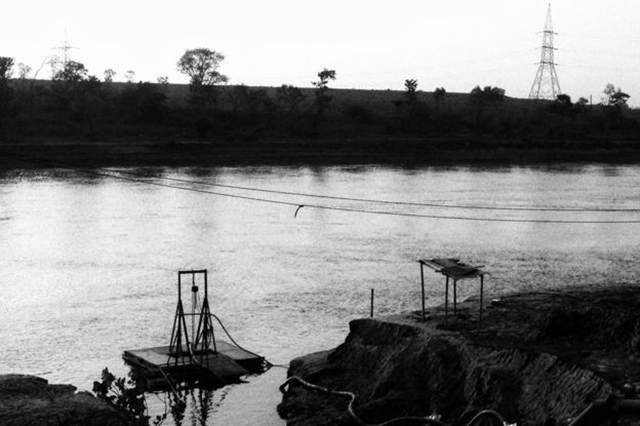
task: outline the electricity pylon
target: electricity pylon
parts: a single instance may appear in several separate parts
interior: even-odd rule
[[[67,66],[70,61],[70,55],[69,51],[72,49],[77,49],[77,47],[69,45],[68,41],[67,32],[65,28],[65,39],[63,45],[55,48],[54,49],[61,53],[52,56],[50,63],[52,68],[52,72],[55,74],[59,69],[66,70]]]
[[[551,15],[551,4],[549,4],[546,19],[545,27],[543,33],[541,52],[541,57],[539,65],[529,96],[530,99],[548,99],[555,100],[561,91],[555,67],[554,56],[554,49],[553,40],[555,34],[553,30]]]

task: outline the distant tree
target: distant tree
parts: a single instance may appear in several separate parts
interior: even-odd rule
[[[611,105],[620,107],[627,108],[628,106],[627,102],[630,97],[630,95],[624,92],[623,92],[618,88],[616,92],[611,96],[610,101]]]
[[[18,73],[19,77],[21,80],[25,80],[30,77],[29,76],[30,72],[31,74],[32,69],[31,67],[21,62],[19,63],[18,64]]]
[[[317,89],[323,90],[328,90],[328,85],[329,81],[336,79],[336,70],[330,70],[325,68],[317,74],[319,79],[317,82],[311,82]]]
[[[157,85],[145,82],[140,82],[137,84],[128,84],[119,95],[116,100],[119,110],[126,119],[135,122],[154,122],[162,118],[165,111],[164,103],[167,97],[160,89]]]
[[[133,83],[135,79],[136,74],[135,71],[131,70],[127,70],[124,75],[125,79],[128,83]]]
[[[0,81],[7,81],[11,78],[13,73],[14,59],[10,57],[0,57]]]
[[[630,95],[622,91],[619,87],[617,89],[612,83],[608,83],[605,88],[603,92],[605,96],[602,100],[602,104],[608,106],[616,107],[618,109],[623,109],[627,107],[627,101],[630,97]]]
[[[64,63],[62,68],[55,72],[52,78],[53,82],[52,89],[52,98],[57,106],[64,110],[68,110],[82,114],[82,109],[84,106],[87,92],[99,88],[99,80],[95,77],[88,77],[88,71],[82,63],[74,61],[69,61]]]
[[[476,127],[480,124],[482,113],[488,108],[495,107],[503,102],[505,94],[505,90],[501,88],[497,87],[486,86],[482,89],[477,85],[470,93],[469,101],[476,107]]]
[[[83,81],[87,78],[88,71],[82,63],[74,61],[67,61],[60,70],[59,68],[53,75],[52,79],[54,83],[52,87],[53,97],[58,104],[64,109],[68,108],[78,89],[79,83]]]
[[[329,88],[328,86],[329,82],[336,79],[336,71],[325,68],[317,74],[319,79],[318,81],[311,83],[316,87],[315,96],[316,113],[318,117],[322,116],[329,105],[333,98],[327,94]]]
[[[228,97],[231,104],[232,110],[235,114],[240,109],[245,108],[248,102],[249,94],[249,90],[247,86],[243,84],[232,87],[232,88],[228,93]]]
[[[397,99],[392,101],[399,115],[403,117],[402,119],[408,119],[409,122],[401,124],[401,126],[406,127],[418,117],[420,112],[424,112],[423,106],[418,100],[418,81],[415,79],[406,79],[404,83],[403,99]]]
[[[159,76],[157,79],[157,83],[161,85],[167,85],[169,84],[169,80],[168,76]]]
[[[224,75],[218,72],[221,62],[226,58],[221,53],[205,48],[197,48],[195,49],[186,50],[177,63],[178,70],[190,77],[190,84],[195,86],[208,85],[214,85],[227,82],[228,78]]]
[[[114,76],[115,78],[116,72],[112,69],[108,69],[104,71],[104,81],[105,83],[109,83],[113,82]]]
[[[272,111],[274,106],[273,100],[269,98],[269,97],[265,89],[258,89],[256,90],[250,90],[249,95],[246,101],[246,108],[249,113],[255,115],[261,113],[268,113]]]
[[[14,60],[10,57],[0,57],[0,129],[4,127],[4,118],[8,115],[11,110],[11,106],[13,99],[13,89],[9,84],[13,71]]]
[[[553,113],[564,116],[571,115],[573,112],[573,105],[570,96],[565,94],[559,94],[554,102],[549,107],[550,111]]]
[[[417,102],[417,90],[418,84],[417,80],[413,79],[407,79],[404,84],[405,90],[404,94],[406,101],[407,105],[412,109],[414,109]]]
[[[576,102],[575,104],[582,107],[585,106],[586,106],[589,104],[589,100],[584,97],[580,97]]]
[[[482,102],[488,104],[496,104],[501,103],[504,99],[505,94],[505,90],[498,87],[485,86],[482,90],[478,85],[471,92],[470,97],[473,102]]]
[[[433,93],[433,97],[434,97],[436,103],[436,107],[439,109],[444,100],[446,94],[446,90],[442,87],[438,88],[436,88]]]
[[[556,104],[564,106],[569,106],[569,108],[572,104],[571,98],[569,95],[563,94],[558,94],[556,100]]]
[[[68,61],[63,68],[54,73],[52,77],[53,81],[60,81],[73,83],[82,81],[87,78],[88,71],[82,63],[74,61]]]
[[[233,87],[228,93],[228,97],[232,106],[233,113],[237,114],[240,110],[253,116],[254,116],[262,112],[267,112],[272,102],[264,89],[250,90],[246,85],[242,84]]]
[[[602,98],[602,104],[605,105],[610,105],[611,98],[616,91],[616,89],[614,85],[610,83],[608,83],[603,91],[605,97]]]
[[[276,100],[282,111],[284,111],[286,115],[290,116],[297,110],[300,104],[304,101],[305,97],[300,89],[291,85],[283,85],[276,90]]]
[[[225,58],[221,53],[205,48],[198,48],[186,50],[177,63],[177,67],[180,72],[187,75],[190,79],[191,101],[197,106],[203,106],[215,102],[216,93],[214,87],[218,84],[228,82],[228,77],[222,74],[218,70],[221,63]]]

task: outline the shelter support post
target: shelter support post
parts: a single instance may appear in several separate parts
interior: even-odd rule
[[[420,262],[421,283],[422,304],[422,320],[426,322],[425,311],[425,293],[424,272],[424,263]]]
[[[445,287],[445,323],[447,322],[448,318],[448,310],[449,290],[449,276],[446,276]]]
[[[482,325],[483,305],[483,292],[484,278],[484,274],[480,274],[480,301],[479,320],[479,326],[481,329]]]
[[[454,311],[454,315],[457,316],[457,280],[455,279],[453,279],[453,301]]]

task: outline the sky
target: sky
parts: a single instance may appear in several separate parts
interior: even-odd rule
[[[105,69],[116,70],[115,81],[125,81],[125,71],[134,70],[136,81],[157,81],[158,77],[168,77],[170,83],[188,83],[188,78],[177,70],[176,63],[186,49],[205,47],[225,55],[219,71],[229,77],[229,84],[245,84],[249,86],[278,86],[286,84],[308,88],[323,68],[336,70],[337,79],[329,86],[339,88],[404,90],[405,79],[417,79],[419,90],[430,91],[442,86],[449,92],[469,92],[476,86],[499,86],[511,97],[528,97],[540,60],[542,37],[549,0],[327,0],[321,1],[293,0],[183,0],[176,2],[137,0],[114,0],[98,2],[90,0],[19,0],[3,6],[3,22],[0,26],[0,56],[9,56],[39,71],[38,78],[51,78],[50,67],[43,64],[66,44],[71,59],[83,63],[90,73],[103,80]],[[556,70],[562,91],[574,100],[583,97],[599,102],[606,84],[611,83],[630,95],[629,105],[640,108],[640,2],[636,0],[551,0],[553,20]]]

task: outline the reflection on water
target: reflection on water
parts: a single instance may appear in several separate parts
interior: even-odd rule
[[[176,390],[175,392],[162,394],[163,398],[168,398],[169,402],[164,401],[165,407],[165,411],[164,416],[170,414],[176,426],[180,426],[184,423],[186,410],[189,409],[188,418],[196,421],[189,421],[190,424],[206,425],[211,413],[215,412],[225,398],[229,390],[228,388],[220,390],[216,403],[213,402],[214,390],[197,388],[193,389]]]
[[[591,211],[595,209],[639,209],[640,166],[584,166],[545,168],[452,168],[398,169],[377,167],[331,168],[151,168],[119,171],[141,175],[133,181],[60,170],[7,172],[0,177],[0,257],[3,261],[0,306],[0,373],[17,372],[41,375],[52,382],[71,383],[88,390],[105,366],[121,377],[128,372],[120,357],[124,349],[168,345],[175,306],[177,270],[209,268],[212,308],[239,343],[281,365],[299,355],[336,346],[347,336],[349,319],[368,315],[370,289],[375,289],[377,315],[419,308],[419,258],[454,257],[484,265],[490,273],[485,291],[492,293],[573,285],[601,285],[636,282],[640,268],[640,225],[597,223],[568,224],[519,222],[523,220],[638,220],[638,211]],[[227,390],[224,399],[219,389],[203,401],[209,424],[245,424],[280,424],[275,409],[284,372],[277,371]],[[428,304],[442,302],[442,284],[437,276],[426,276]],[[426,216],[445,216],[449,219],[359,213],[311,208],[312,205]],[[249,191],[240,187],[341,197],[349,200]],[[213,193],[277,201],[269,203],[220,196]],[[530,207],[583,210],[577,211],[520,210]],[[461,298],[476,291],[460,285]],[[375,203],[371,200],[399,201],[406,204]],[[191,415],[188,406],[183,423],[190,424]],[[513,222],[490,222],[477,219],[505,219]],[[306,205],[294,219],[296,207]],[[262,402],[247,406],[246,400]]]

